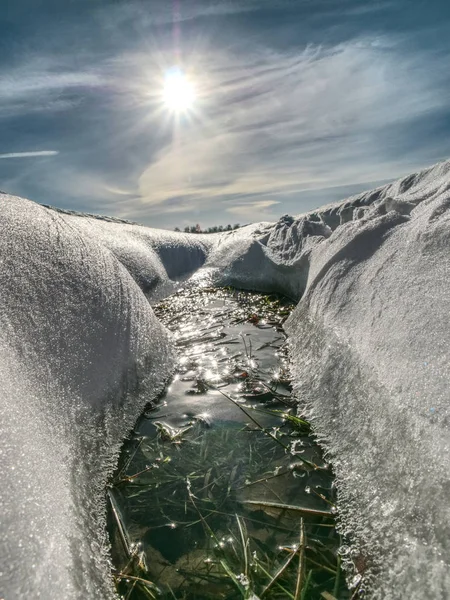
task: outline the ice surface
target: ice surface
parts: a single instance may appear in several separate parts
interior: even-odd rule
[[[395,183],[297,217],[283,216],[276,224],[260,223],[219,235],[203,236],[164,232],[114,220],[57,212],[17,198],[0,195],[2,234],[0,238],[0,384],[2,391],[1,478],[0,596],[11,598],[112,598],[104,527],[103,492],[106,478],[115,462],[119,445],[145,402],[157,392],[172,367],[170,343],[147,302],[168,293],[192,273],[190,284],[232,285],[264,291],[280,291],[300,301],[288,322],[298,399],[308,412],[334,463],[338,481],[341,529],[350,540],[343,557],[364,579],[369,598],[382,599],[450,598],[449,411],[450,286],[450,160]]]

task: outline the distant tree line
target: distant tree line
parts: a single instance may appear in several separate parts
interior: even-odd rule
[[[200,225],[196,224],[197,225],[188,226],[184,227],[184,233],[215,233],[235,230],[240,228],[240,224],[233,225],[229,224],[225,226],[213,226],[206,229],[202,229]],[[180,228],[175,227],[175,231],[180,232]]]

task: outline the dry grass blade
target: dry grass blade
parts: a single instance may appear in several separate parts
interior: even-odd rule
[[[241,522],[238,515],[236,513],[236,519],[238,526],[241,539],[242,546],[244,558],[244,574],[248,579],[249,551],[249,541],[248,536],[244,532],[245,524]]]
[[[274,580],[274,585],[278,587],[285,595],[285,598],[289,598],[290,600],[294,600],[294,596],[284,587],[276,580],[275,582]],[[260,569],[266,576],[271,577],[271,574],[260,564],[258,564],[258,569]],[[295,557],[295,552],[294,555]]]
[[[291,451],[290,447],[286,445],[275,435],[270,431],[262,426],[242,405],[235,401],[232,397],[221,390],[221,389],[214,386],[208,386],[214,389],[220,393],[229,400],[245,414],[257,427],[267,435],[272,438],[275,442],[283,447],[286,451],[290,453]],[[296,459],[314,469],[318,469],[317,465],[307,460],[302,457],[297,455]]]
[[[333,515],[331,511],[325,511],[317,509],[313,509],[299,506],[273,502],[269,502],[261,500],[240,500],[241,504],[258,506],[263,507],[271,508],[275,508],[283,510],[289,510],[294,511],[301,512],[308,515],[317,516],[328,517],[332,517]]]
[[[129,558],[132,557],[131,544],[122,521],[118,507],[113,494],[112,490],[107,490],[107,496],[109,500],[111,508],[112,514],[114,518],[120,538],[126,553]]]
[[[116,480],[118,481],[122,479],[122,474],[126,473],[126,471],[133,460],[135,456],[142,444],[145,438],[141,438],[141,439],[136,446],[134,450],[130,455],[127,460],[119,471],[115,479]]]
[[[299,562],[298,566],[296,584],[296,588],[294,596],[294,600],[300,600],[305,568],[305,554],[306,538],[305,533],[304,522],[303,517],[300,522],[300,534],[298,552]]]
[[[285,571],[291,563],[296,556],[296,552],[293,551],[279,568],[270,581],[263,590],[260,595],[261,598],[270,590],[273,585],[278,579]]]
[[[224,392],[220,389],[213,386],[208,386],[214,389],[220,393],[229,400],[245,414],[259,429],[265,433],[280,445],[287,451],[290,451],[289,447],[285,445],[282,441],[265,428],[242,406],[237,402],[229,395]]]
[[[134,576],[120,572],[116,572],[115,574],[117,578],[130,580],[132,581],[141,583],[158,592],[160,591],[158,587],[152,582],[146,579],[140,577]]]

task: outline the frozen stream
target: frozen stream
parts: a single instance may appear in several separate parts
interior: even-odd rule
[[[339,538],[334,528],[332,474],[309,431],[309,425],[297,417],[291,392],[286,340],[282,325],[293,307],[283,299],[225,290],[182,291],[167,299],[154,309],[161,321],[173,332],[178,352],[177,372],[157,405],[148,406],[122,450],[120,463],[108,492],[110,500],[110,530],[117,588],[124,598],[212,598],[319,598],[348,597],[338,558]]]

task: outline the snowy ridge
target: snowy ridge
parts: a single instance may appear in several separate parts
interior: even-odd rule
[[[98,242],[111,251],[114,255],[126,268],[150,300],[155,301],[173,292],[176,288],[176,282],[187,277],[203,265],[210,249],[217,239],[217,235],[196,234],[192,235],[162,230],[153,229],[121,220],[52,209],[69,226],[77,230],[83,235]]]
[[[169,293],[188,277],[191,285],[208,282],[287,294],[300,302],[286,325],[291,337],[293,366],[299,403],[307,410],[334,463],[339,485],[340,526],[351,542],[343,556],[356,577],[363,576],[368,597],[378,599],[449,598],[450,511],[448,493],[450,415],[448,406],[450,329],[447,323],[450,306],[450,165],[448,161],[396,182],[304,215],[283,217],[276,223],[258,223],[229,233],[202,236],[160,231],[133,224],[50,209],[22,199],[0,194],[0,384],[2,391],[0,570],[0,596],[7,598],[113,598],[104,521],[104,487],[122,440],[146,402],[156,396],[173,366],[170,341],[147,302]]]
[[[306,289],[311,261],[322,253],[321,243],[347,223],[371,220],[390,212],[407,217],[419,203],[443,197],[450,189],[450,161],[445,161],[415,174],[407,176],[395,182],[296,217],[285,215],[275,224],[263,223],[242,228],[229,234],[211,253],[205,265],[214,281],[219,284],[224,282],[246,288],[251,287],[263,291],[279,290],[297,300],[301,298]],[[255,265],[262,267],[255,274]]]
[[[7,598],[115,598],[108,561],[108,545],[105,528],[105,484],[117,458],[122,439],[133,425],[145,402],[153,398],[162,387],[172,368],[173,362],[168,336],[156,319],[146,298],[129,274],[111,252],[70,226],[57,214],[26,200],[2,195],[0,201],[2,232],[0,239],[1,276],[0,297],[0,374],[2,433],[0,438],[1,476],[0,596]]]

